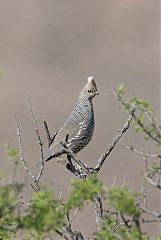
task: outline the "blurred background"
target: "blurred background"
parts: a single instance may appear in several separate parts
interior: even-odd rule
[[[17,148],[17,141],[16,130],[13,115],[17,116],[21,130],[25,158],[30,168],[35,174],[38,170],[34,166],[40,155],[38,142],[31,117],[27,107],[26,96],[30,97],[31,105],[38,123],[45,150],[47,143],[46,136],[43,125],[43,120],[46,120],[51,131],[55,132],[61,125],[64,119],[72,109],[80,91],[89,75],[94,75],[100,95],[94,99],[95,118],[96,124],[95,133],[91,142],[86,148],[79,153],[79,158],[90,166],[94,166],[98,158],[127,119],[127,114],[120,110],[120,105],[107,86],[115,87],[120,83],[124,84],[128,92],[128,96],[136,95],[149,101],[155,110],[155,114],[159,116],[160,87],[159,80],[159,14],[160,0],[125,0],[77,1],[73,0],[65,1],[48,0],[44,1],[20,0],[11,1],[7,0],[0,0],[0,7],[0,130],[0,169],[9,179],[13,166],[7,158],[4,147],[6,143]],[[139,191],[143,177],[144,161],[138,156],[131,153],[119,143],[108,158],[99,174],[100,178],[106,186],[114,183],[120,186],[125,180],[132,190]],[[70,184],[74,177],[60,164],[54,160],[47,163],[40,183],[47,185],[52,182],[54,195],[59,196],[61,192],[64,199],[70,190]],[[93,206],[88,206],[74,222],[75,229],[82,231],[87,238],[96,228]],[[153,144],[143,141],[142,137],[136,136],[131,128],[122,139],[126,143],[130,143],[141,150],[148,151],[153,150]],[[24,197],[29,198],[33,190],[30,186],[31,179],[25,174],[23,168],[19,165],[17,180],[22,180],[28,181],[28,187]],[[159,210],[160,198],[154,192],[149,206],[154,210]],[[154,224],[144,229],[153,235],[159,232],[160,228]]]

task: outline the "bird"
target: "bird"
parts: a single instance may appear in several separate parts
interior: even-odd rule
[[[66,147],[70,150],[75,154],[76,154],[84,148],[90,141],[92,137],[94,130],[94,113],[92,99],[97,95],[99,95],[95,81],[93,76],[89,76],[87,79],[87,82],[82,89],[72,111],[65,120],[62,126],[58,131],[52,143],[49,147],[43,158],[43,163],[48,161],[54,158],[60,157],[63,154],[67,154],[67,158],[69,156],[68,155],[66,151],[62,146],[62,142],[65,142],[66,136],[67,138]]]

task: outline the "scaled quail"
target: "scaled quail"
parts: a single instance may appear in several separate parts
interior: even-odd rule
[[[68,138],[66,146],[76,154],[87,145],[90,141],[92,137],[94,129],[94,114],[92,100],[95,96],[99,94],[97,90],[97,87],[93,77],[91,76],[89,77],[88,77],[86,85],[83,88],[80,93],[73,110],[70,114],[65,120],[64,123],[57,133],[57,134],[53,142],[48,149],[45,155],[44,156],[44,162],[45,162],[51,159],[59,156],[66,153],[64,148],[63,150],[61,143],[65,141],[67,134]]]

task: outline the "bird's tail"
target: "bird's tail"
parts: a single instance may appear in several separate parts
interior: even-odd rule
[[[36,167],[40,167],[40,166],[44,165],[44,163],[48,161],[53,157],[51,156],[46,155],[46,157],[45,155],[43,159],[39,159],[36,163],[35,165]]]
[[[54,152],[53,149],[54,148],[49,148],[46,153],[43,157],[43,159],[39,160],[36,164],[37,167],[39,167],[46,162],[53,158],[58,157],[62,154],[66,153],[65,152],[64,149],[60,149],[58,146],[57,150],[56,148]]]

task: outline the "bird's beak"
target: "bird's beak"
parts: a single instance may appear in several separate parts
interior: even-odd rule
[[[99,95],[99,93],[100,92],[96,91],[95,95]]]

